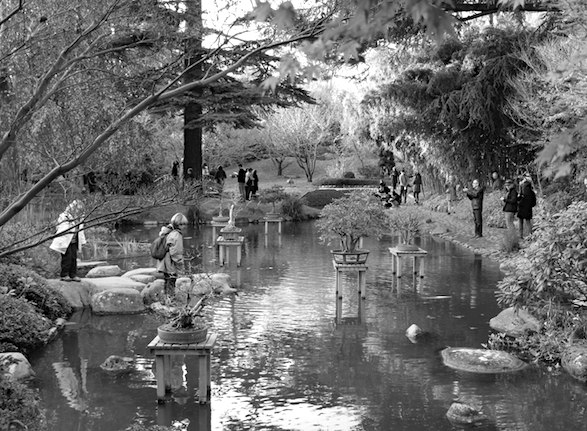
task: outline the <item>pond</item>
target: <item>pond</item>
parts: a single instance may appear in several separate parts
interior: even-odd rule
[[[499,312],[493,289],[502,276],[497,264],[450,243],[430,237],[418,238],[419,245],[429,251],[425,264],[426,277],[414,283],[410,275],[394,285],[388,248],[396,244],[396,238],[364,241],[370,251],[367,275],[367,292],[360,320],[357,315],[356,277],[350,273],[343,276],[343,323],[335,324],[335,273],[328,247],[318,242],[313,222],[285,223],[281,237],[273,226],[265,237],[263,224],[242,227],[246,239],[242,267],[217,268],[210,226],[187,234],[186,244],[207,271],[224,271],[230,274],[239,295],[222,298],[211,306],[213,329],[219,335],[212,357],[212,402],[202,406],[194,402],[197,374],[195,362],[178,363],[171,378],[178,389],[169,403],[157,404],[152,358],[145,348],[155,335],[160,320],[151,314],[132,316],[95,316],[87,311],[75,314],[64,335],[31,358],[44,404],[50,409],[51,430],[111,431],[124,429],[133,423],[169,425],[176,421],[189,420],[189,430],[445,430],[456,429],[444,416],[454,399],[474,403],[490,418],[476,430],[528,430],[585,429],[587,388],[564,374],[553,375],[533,367],[518,373],[503,375],[476,375],[453,370],[443,365],[438,351],[444,347],[479,347],[488,340],[488,320]],[[135,357],[136,363],[132,374],[111,378],[98,367],[111,354]],[[425,344],[411,344],[404,332],[413,323],[434,334]],[[153,264],[148,257],[112,261],[127,268]],[[141,240],[153,239],[158,229],[138,228],[127,234]]]

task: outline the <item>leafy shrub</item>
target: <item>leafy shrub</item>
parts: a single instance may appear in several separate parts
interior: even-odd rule
[[[303,199],[296,196],[291,195],[287,195],[283,200],[281,204],[281,213],[295,221],[299,221],[304,219],[304,214],[303,207],[305,203]]]
[[[483,210],[483,222],[486,226],[490,227],[501,228],[505,228],[505,219],[503,209],[503,204],[500,199],[503,195],[503,193],[497,192],[493,192],[485,195],[484,199]],[[465,200],[469,201],[468,199]]]
[[[373,187],[377,187],[380,181],[376,179],[367,179],[345,178],[325,178],[316,183],[321,186],[342,187],[347,186],[358,186]]]
[[[48,287],[46,280],[34,272],[24,267],[11,264],[0,264],[0,286],[6,286],[13,296],[23,298],[35,305],[42,314],[51,320],[68,317],[73,311],[71,307],[63,295],[57,291]]]
[[[0,343],[10,343],[16,346],[18,350],[25,353],[43,345],[46,339],[50,325],[50,321],[37,312],[34,306],[25,301],[17,299],[9,295],[0,294]]]
[[[351,171],[347,171],[343,173],[343,178],[355,178],[355,174]]]
[[[509,253],[519,250],[520,240],[519,234],[516,229],[508,229],[504,232],[500,242],[500,250],[504,252]]]
[[[0,364],[0,430],[25,429],[41,431],[47,429],[45,417],[45,413],[39,406],[39,398],[36,391],[19,382],[13,382],[4,377],[4,372],[2,364]]]
[[[330,203],[335,199],[339,198],[345,195],[345,192],[339,190],[329,189],[323,190],[316,190],[309,192],[302,197],[304,200],[305,204],[313,208],[321,209],[326,205]]]
[[[379,167],[375,164],[367,164],[369,165],[364,165],[359,167],[357,170],[358,174],[365,178],[377,178],[381,176],[381,171]]]

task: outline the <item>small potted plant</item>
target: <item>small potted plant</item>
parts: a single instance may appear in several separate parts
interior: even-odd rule
[[[184,344],[199,343],[206,340],[208,329],[208,325],[201,313],[205,296],[200,299],[196,305],[192,306],[187,304],[177,309],[172,318],[166,323],[158,327],[158,335],[161,341],[167,343],[175,343]]]
[[[388,215],[388,226],[392,233],[395,232],[399,234],[400,239],[400,243],[396,248],[407,250],[418,249],[418,247],[413,244],[414,237],[419,234],[422,225],[421,216],[415,208],[403,208],[394,208]]]
[[[331,251],[336,263],[364,263],[368,256],[369,251],[358,249],[360,239],[366,237],[381,237],[386,231],[387,227],[386,212],[379,199],[369,192],[361,191],[354,191],[349,194],[337,199],[325,206],[321,212],[320,219],[317,224],[321,240],[329,244],[335,241],[339,242],[341,248]]]
[[[259,202],[267,204],[272,203],[272,211],[266,214],[265,217],[271,219],[280,218],[281,214],[277,212],[276,207],[276,203],[281,201],[287,197],[287,194],[282,186],[274,185],[274,186],[262,192],[259,197]]]

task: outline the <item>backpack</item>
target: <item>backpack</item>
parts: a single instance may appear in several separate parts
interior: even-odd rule
[[[159,236],[152,242],[150,250],[152,257],[158,260],[163,260],[168,250],[166,239],[168,234],[164,234],[166,235]]]

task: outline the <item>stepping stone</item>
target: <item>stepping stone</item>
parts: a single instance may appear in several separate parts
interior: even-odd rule
[[[447,348],[441,351],[441,355],[446,366],[461,371],[489,374],[496,373],[503,373],[519,371],[527,367],[529,365],[516,357],[504,351],[482,349],[462,348]]]

